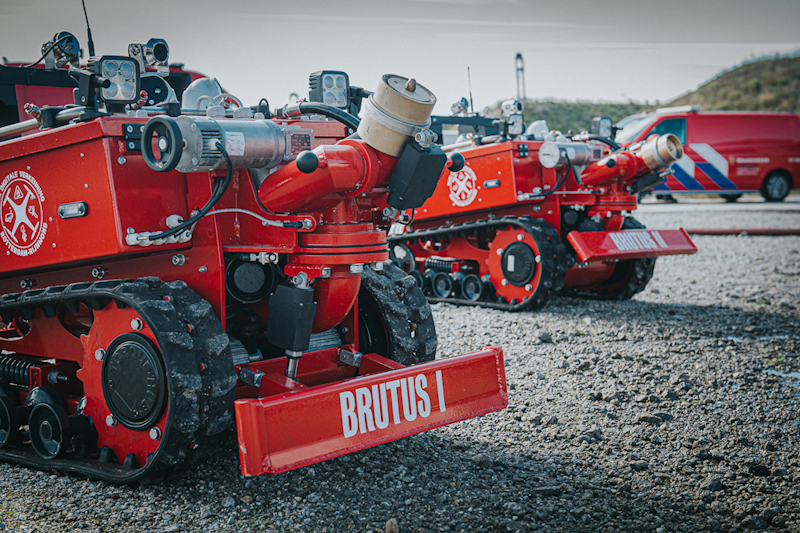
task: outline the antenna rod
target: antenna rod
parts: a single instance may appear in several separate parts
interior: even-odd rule
[[[474,109],[471,85],[470,68],[468,65],[467,69],[468,73],[468,81],[470,100],[470,107],[471,113],[475,114],[474,113]]]
[[[88,19],[88,17],[85,5],[85,0],[81,0],[82,2],[85,17],[87,26],[88,42],[88,46],[89,56],[92,57],[95,55],[94,45]]]

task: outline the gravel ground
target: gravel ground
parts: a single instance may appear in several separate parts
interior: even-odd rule
[[[442,356],[455,355],[496,343],[504,346],[511,405],[506,410],[283,475],[245,479],[239,476],[235,439],[231,436],[216,460],[162,484],[139,487],[120,487],[0,464],[0,531],[304,531],[308,532],[427,531],[501,532],[512,531],[645,531],[654,533],[767,529],[800,532],[800,250],[800,237],[696,237],[699,254],[659,259],[652,284],[632,301],[608,303],[559,298],[543,312],[515,314],[442,305],[434,306]],[[724,215],[731,224],[731,212],[681,213],[681,224],[710,228]],[[639,218],[652,227],[674,227],[667,215],[643,213]],[[759,226],[780,226],[782,213],[759,213]]]

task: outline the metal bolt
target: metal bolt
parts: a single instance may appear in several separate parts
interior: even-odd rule
[[[118,158],[118,162],[120,165],[124,165],[126,162],[126,158],[121,156]]]
[[[128,131],[126,132],[132,133],[133,131],[133,127],[130,125],[128,125],[126,129]]]
[[[134,318],[131,322],[130,324],[132,329],[136,331],[141,331],[143,324],[142,320],[139,318]]]
[[[20,281],[20,287],[24,290],[30,289],[33,285],[33,281],[28,278],[26,278]]]
[[[541,261],[541,256],[539,255],[538,254],[535,258],[535,262],[538,263],[542,262]]]
[[[498,248],[496,252],[497,254],[497,255],[501,256],[502,255],[504,251],[503,248]]]
[[[56,243],[53,243],[52,246],[54,248],[56,248]]]
[[[160,440],[162,435],[161,431],[158,427],[154,427],[150,429],[149,434],[150,438],[155,441]]]
[[[521,233],[517,235],[517,240],[520,241],[524,240],[524,235]]]
[[[128,227],[126,231],[127,231],[127,234],[133,234],[135,233],[135,229],[132,227]]]
[[[173,265],[178,266],[183,266],[185,263],[185,257],[184,255],[179,253],[180,254],[176,254],[172,257],[172,261]]]
[[[83,158],[84,157],[84,153],[80,153],[80,157]]]
[[[114,427],[117,425],[117,421],[115,419],[113,415],[109,414],[106,418],[106,425],[109,427]]]
[[[415,79],[411,78],[405,83],[404,87],[407,91],[411,92],[415,92],[417,87],[417,83]]]
[[[101,267],[97,267],[92,270],[92,275],[94,278],[101,279],[105,276],[105,270]]]
[[[506,286],[508,285],[508,281],[507,279],[503,279],[501,283],[502,286]]]
[[[525,290],[530,291],[532,290],[532,285],[530,284],[526,284],[525,286]]]
[[[95,351],[95,359],[98,361],[102,361],[106,355],[106,351],[104,349],[100,348]]]
[[[88,189],[88,184],[84,184],[84,188],[87,189]]]
[[[199,272],[202,273],[203,273],[207,272],[207,268],[206,266],[202,266],[199,268]]]

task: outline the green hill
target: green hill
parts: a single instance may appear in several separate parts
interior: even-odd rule
[[[565,133],[571,129],[576,133],[590,128],[592,117],[610,117],[614,123],[627,116],[644,111],[650,111],[654,109],[653,105],[630,102],[626,103],[602,103],[551,101],[552,100],[539,101],[525,100],[524,105],[525,124],[529,124],[535,120],[545,119],[550,130],[556,129]]]
[[[795,57],[779,57],[749,62],[716,77],[696,90],[674,100],[670,105],[700,105],[706,110],[766,111],[800,113],[800,56]]]
[[[546,119],[549,128],[559,130],[565,133],[570,129],[577,132],[590,128],[592,118],[597,116],[610,117],[615,122],[629,115],[644,111],[652,111],[659,107],[683,105],[700,105],[705,110],[780,111],[800,114],[800,51],[787,56],[776,56],[756,59],[722,72],[695,90],[679,97],[668,103],[652,105],[633,102],[623,103],[608,103],[574,102],[547,100],[524,100],[525,123],[530,124],[533,120]],[[499,116],[499,103],[492,108],[494,116]]]

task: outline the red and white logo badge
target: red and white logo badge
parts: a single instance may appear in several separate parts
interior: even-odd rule
[[[30,256],[38,250],[45,239],[48,224],[44,221],[42,204],[46,199],[39,184],[31,175],[24,171],[14,171],[7,175],[0,184],[0,207],[2,214],[0,221],[1,230],[0,237],[12,253],[22,257]]]
[[[478,193],[477,178],[473,170],[466,165],[463,169],[455,173],[450,173],[447,183],[449,190],[449,197],[455,206],[462,207],[469,206],[475,199]]]

